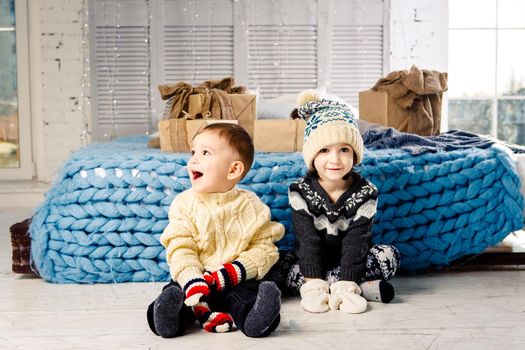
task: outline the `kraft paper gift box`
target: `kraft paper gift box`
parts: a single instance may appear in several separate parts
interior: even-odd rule
[[[400,131],[406,131],[408,127],[409,112],[408,109],[404,111],[399,107],[395,103],[392,99],[386,92],[368,90],[359,92],[359,119],[389,127],[392,127]]]
[[[238,124],[237,120],[206,119],[190,120],[184,118],[177,119],[171,119],[161,120],[158,124],[160,144],[161,151],[178,152],[189,152],[190,150],[191,142],[199,130],[201,130],[206,125],[219,122],[224,122]]]
[[[228,96],[230,99],[235,118],[239,121],[239,125],[245,129],[252,138],[254,137],[254,122],[256,118],[256,95],[246,94],[229,94]],[[199,113],[207,112],[201,110],[203,102],[204,95],[200,94],[189,95],[188,106],[188,113],[193,116]]]
[[[306,124],[304,120],[300,119],[288,120],[278,120],[267,119],[263,120],[255,120],[255,135],[254,142],[255,150],[262,152],[298,152],[302,150],[303,141]]]

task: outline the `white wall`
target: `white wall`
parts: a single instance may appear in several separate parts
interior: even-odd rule
[[[408,69],[414,64],[423,69],[429,69],[447,72],[448,20],[448,0],[390,0],[391,4],[390,21],[391,25],[390,32],[390,71]]]
[[[30,33],[32,101],[32,118],[33,148],[38,180],[50,183],[55,180],[64,161],[70,157],[71,153],[81,147],[80,135],[83,129],[83,113],[78,107],[81,90],[80,86],[83,62],[82,57],[82,0],[50,0],[38,1],[30,0]],[[390,70],[408,69],[413,63],[422,68],[446,71],[447,0],[390,0],[391,9],[390,48]]]
[[[83,113],[78,107],[81,91],[80,85],[82,74],[82,33],[81,28],[82,0],[51,0],[39,1],[29,0],[29,7],[30,22],[29,27],[30,34],[31,76],[31,106],[33,154],[36,165],[37,177],[39,181],[51,182],[56,179],[63,163],[71,154],[81,146],[80,134],[83,129]]]

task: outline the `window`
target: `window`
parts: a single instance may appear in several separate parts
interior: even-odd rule
[[[384,59],[385,42],[384,33],[384,9],[388,7],[388,1],[378,0],[325,0],[125,0],[96,0],[91,2],[91,21],[90,31],[95,33],[91,51],[92,88],[94,120],[93,135],[97,139],[156,130],[156,124],[165,106],[158,93],[158,85],[182,81],[197,84],[205,80],[234,76],[237,83],[257,92],[260,99],[269,99],[285,95],[292,96],[305,89],[320,88],[345,99],[357,107],[358,92],[370,88],[387,71]]]
[[[483,134],[489,134],[502,140],[523,145],[525,144],[525,64],[525,46],[525,2],[521,0],[457,0],[449,2],[449,129],[461,129]]]
[[[0,4],[0,59],[0,179],[30,179],[32,176],[30,134],[28,58],[27,7],[26,0],[2,0]]]

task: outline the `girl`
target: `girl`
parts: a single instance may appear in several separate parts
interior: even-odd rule
[[[303,157],[309,171],[306,176],[291,184],[289,191],[289,199],[292,210],[292,223],[296,238],[295,255],[299,262],[290,269],[287,280],[287,287],[299,289],[302,307],[308,312],[325,312],[330,309],[338,309],[350,313],[361,313],[367,309],[367,300],[388,303],[394,298],[394,287],[386,281],[393,277],[399,266],[399,252],[395,247],[386,245],[372,245],[371,229],[376,210],[378,192],[375,186],[354,171],[353,167],[362,161],[364,146],[352,110],[345,104],[320,98],[315,92],[305,91],[299,95],[299,106],[294,116],[304,118],[307,123],[304,138]]]

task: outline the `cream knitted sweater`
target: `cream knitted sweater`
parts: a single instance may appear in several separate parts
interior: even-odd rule
[[[241,262],[246,269],[247,279],[261,279],[278,259],[278,250],[274,243],[284,235],[284,228],[282,224],[270,221],[270,210],[253,192],[236,188],[224,193],[202,194],[195,193],[190,189],[179,194],[173,201],[169,210],[169,223],[159,239],[166,250],[166,259],[169,265],[172,279],[183,286],[192,279],[202,277],[204,271],[214,271],[222,267],[226,263],[230,263],[234,260]]]

